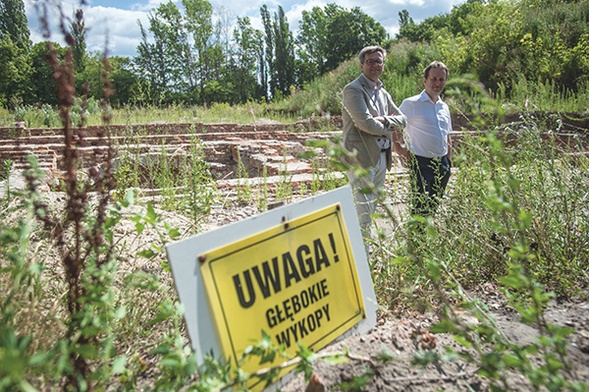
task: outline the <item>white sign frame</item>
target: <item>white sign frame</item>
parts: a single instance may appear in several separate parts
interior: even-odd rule
[[[351,187],[347,185],[337,189],[242,220],[183,240],[168,244],[166,248],[179,298],[184,308],[184,316],[191,345],[196,352],[198,362],[202,363],[206,354],[218,359],[222,352],[200,271],[199,255],[249,236],[256,232],[265,230],[325,208],[336,203],[340,203],[350,242],[363,297],[366,317],[341,336],[346,336],[352,333],[365,333],[376,325],[377,301],[375,295],[364,243],[360,229]]]

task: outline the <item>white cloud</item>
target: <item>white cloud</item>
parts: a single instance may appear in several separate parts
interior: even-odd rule
[[[146,26],[148,22],[147,17],[147,12],[136,10],[124,10],[112,7],[94,6],[83,7],[85,25],[87,29],[86,38],[87,49],[92,52],[104,52],[106,48],[110,54],[125,56],[134,56],[141,39],[138,19]],[[45,40],[41,26],[41,18],[44,11],[39,1],[25,0],[25,11],[27,15],[32,42],[37,42]],[[63,35],[59,27],[60,19],[60,12],[57,4],[47,4],[48,27],[50,35],[47,39],[64,45]],[[62,1],[61,8],[67,29],[71,21],[75,11],[80,6],[76,1]],[[108,41],[108,47],[104,46]]]
[[[321,0],[310,0],[303,4],[299,3],[295,4],[288,10],[284,9],[291,30],[297,30],[299,26],[302,16],[303,11],[311,11],[315,7],[323,7],[328,3]]]
[[[133,56],[141,40],[140,30],[138,22],[140,20],[145,29],[148,24],[147,12],[123,10],[98,6],[90,9],[85,13],[86,23],[88,27],[87,37],[88,49],[92,51],[103,51],[105,40],[108,40],[109,46],[109,53],[117,54],[123,51],[126,55]]]
[[[154,9],[158,8],[160,4],[165,3],[166,3],[170,0],[148,0],[147,2],[139,3],[133,3],[130,7],[132,10],[139,11],[147,13]],[[177,0],[173,0],[172,2],[179,6],[181,1]]]
[[[426,2],[425,0],[387,0],[388,3],[395,5],[399,5],[408,6],[406,5],[415,6],[423,6],[427,3]]]

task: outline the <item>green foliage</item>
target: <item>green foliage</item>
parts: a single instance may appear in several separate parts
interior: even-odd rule
[[[4,39],[8,38],[20,48],[27,50],[31,47],[30,32],[28,27],[24,4],[23,0],[3,0],[0,6],[0,39]]]
[[[30,51],[29,55],[31,59],[32,69],[31,80],[36,81],[33,85],[29,86],[30,94],[23,102],[25,106],[35,107],[47,105],[50,106],[56,106],[58,102],[55,92],[56,85],[53,76],[53,72],[47,61],[47,57],[49,54],[48,42],[40,42],[33,45]],[[59,57],[64,58],[66,49],[57,44],[53,44],[53,49],[59,52]],[[31,123],[27,126],[40,126],[36,123]]]
[[[371,369],[367,369],[360,375],[352,375],[350,381],[344,381],[339,384],[339,388],[345,391],[366,391],[366,388],[370,380],[374,373]]]
[[[329,151],[334,142],[330,141],[319,141],[309,140],[306,146],[311,147],[319,148],[327,153],[328,157],[323,159],[318,157],[317,155],[311,155],[311,162],[313,178],[310,187],[311,194],[316,194],[322,191],[328,191],[338,188],[347,184],[348,180],[346,176],[337,168],[335,163],[331,157],[329,157]]]
[[[284,149],[283,154],[283,163],[279,174],[280,178],[275,191],[275,196],[276,200],[283,201],[288,201],[292,200],[293,194],[292,176],[288,170],[288,163],[286,153],[286,149]]]
[[[399,43],[404,39],[421,44],[428,43],[436,48],[439,53],[439,59],[445,62],[452,72],[460,74],[473,74],[491,91],[501,90],[505,99],[510,100],[514,87],[524,81],[532,85],[554,84],[558,89],[552,97],[571,91],[577,92],[586,90],[587,42],[589,6],[586,2],[550,2],[550,6],[538,1],[484,1],[469,1],[454,7],[450,14],[431,17],[417,26],[406,11],[400,13]]]
[[[532,386],[546,385],[551,389],[583,390],[584,384],[576,378],[565,358],[567,337],[572,330],[545,323],[541,311],[554,296],[576,295],[587,283],[585,250],[589,241],[583,200],[587,192],[589,162],[582,156],[572,156],[542,131],[550,126],[530,114],[504,128],[464,137],[454,163],[460,168],[454,173],[451,195],[434,221],[399,220],[397,214],[390,214],[393,233],[374,242],[375,287],[380,303],[391,308],[409,304],[419,311],[436,301],[455,298],[442,306],[444,318],[432,331],[452,333],[465,351],[450,351],[441,355],[423,351],[416,360],[416,365],[459,358],[475,363],[494,388],[509,388],[506,371],[522,373]],[[31,215],[17,224],[0,226],[2,280],[13,283],[3,295],[0,337],[3,364],[0,382],[9,388],[37,387],[36,379],[54,380],[76,374],[76,388],[102,387],[116,383],[126,390],[136,390],[146,369],[145,355],[156,364],[158,389],[190,388],[197,390],[245,385],[253,378],[270,382],[283,367],[269,367],[248,375],[210,357],[199,365],[183,334],[182,308],[177,304],[163,252],[165,243],[180,236],[180,231],[163,221],[153,204],[137,209],[132,191],[110,209],[103,226],[104,248],[127,249],[133,244],[127,230],[124,240],[117,233],[125,215],[129,217],[138,236],[152,233],[147,246],[134,250],[134,257],[145,262],[144,270],[128,271],[117,257],[103,264],[98,256],[87,260],[81,282],[85,294],[79,297],[83,306],[71,316],[69,327],[77,329],[84,340],[71,345],[67,330],[57,330],[53,339],[35,347],[34,334],[17,334],[19,308],[28,303],[14,298],[51,296],[46,290],[61,292],[49,283],[55,268],[41,258],[30,258],[33,215],[50,212],[36,202],[38,194],[23,195],[24,206],[17,209]],[[480,303],[463,295],[463,290],[487,282],[502,283],[511,306],[518,311],[524,321],[541,326],[541,337],[528,345],[517,345],[505,340]],[[456,80],[449,86],[448,97],[476,110],[493,106],[474,82]],[[337,364],[343,358],[358,359],[349,353],[320,357],[303,347],[295,358],[288,358],[284,366],[294,366],[308,377],[318,359]],[[199,143],[193,142],[183,169],[193,179],[210,177],[200,157]],[[264,336],[245,353],[268,362],[283,355],[281,347],[273,347]],[[148,175],[155,183],[173,182],[170,155],[162,148],[161,160]],[[373,372],[371,367],[364,372],[353,374],[340,385],[341,389],[360,390],[368,388]],[[79,376],[70,360],[71,354],[95,364],[93,375]],[[478,318],[480,323],[465,325],[452,309],[455,301]],[[408,246],[407,241],[416,223],[424,224],[427,229]],[[313,162],[318,178],[323,166],[334,172],[335,162]],[[132,154],[119,167],[122,173],[133,173]],[[154,328],[164,332],[151,338],[148,353],[140,343],[152,335]],[[313,191],[328,187],[333,178],[324,183],[311,186]],[[328,143],[315,142],[315,148],[336,148]],[[198,180],[192,185],[195,198],[201,192]],[[96,220],[90,216],[85,222],[90,227]],[[334,158],[345,152],[329,151]],[[486,127],[483,117],[475,123]],[[292,190],[280,193],[291,198]],[[391,359],[385,352],[379,359]],[[145,272],[157,268],[158,274]],[[283,184],[290,183],[285,173]],[[397,184],[399,193],[404,185]]]
[[[27,128],[38,127],[48,127],[53,128],[58,127],[61,123],[58,112],[53,107],[48,104],[44,104],[39,108],[29,105],[19,105],[21,104],[15,106],[13,110],[14,120],[18,122],[24,122],[24,124]],[[81,121],[81,108],[78,104],[76,113],[77,121]]]
[[[298,48],[297,52],[305,68],[305,76],[302,81],[309,82],[313,80],[317,74],[322,75],[335,69],[343,62],[355,57],[364,46],[371,45],[385,45],[387,34],[383,26],[367,15],[358,7],[348,10],[334,3],[330,3],[323,8],[316,6],[310,11],[303,11],[297,38]]]
[[[276,102],[271,105],[272,110],[281,113],[289,113],[300,119],[308,118],[312,116],[318,116],[341,115],[341,92],[344,86],[359,75],[360,69],[357,60],[352,60],[344,63],[335,71],[327,74],[320,79],[316,79],[304,85],[303,89],[297,90],[286,100]]]
[[[13,165],[13,161],[11,160],[4,160],[0,162],[0,180],[8,180],[10,176],[10,173]]]
[[[205,109],[214,102],[238,103],[248,106],[247,102],[273,100],[271,111],[304,118],[310,115],[339,115],[341,111],[341,89],[360,72],[349,60],[366,44],[390,45],[383,81],[397,102],[422,88],[421,71],[433,59],[442,60],[450,67],[451,75],[471,74],[507,106],[519,109],[532,105],[541,110],[583,111],[588,93],[589,55],[588,2],[554,2],[548,7],[543,2],[506,0],[488,2],[476,0],[455,6],[450,13],[436,16],[415,24],[406,10],[400,13],[400,31],[396,40],[388,41],[383,27],[356,8],[349,10],[332,3],[304,13],[295,42],[288,30],[286,16],[279,12],[273,15],[261,8],[264,31],[254,30],[247,18],[240,19],[233,36],[213,38],[212,11],[208,1],[185,2],[181,8],[164,4],[154,11],[135,59],[112,58],[109,79],[116,93],[113,103],[127,112],[134,105],[150,105],[165,109],[170,105],[200,105]],[[47,51],[45,43],[34,44],[31,51],[22,52],[4,37],[4,60],[0,59],[6,73],[3,104],[38,106],[44,104],[55,105],[53,74],[42,60]],[[104,67],[99,55],[85,57],[83,70],[76,70],[77,90],[87,85],[91,97],[102,99]],[[118,123],[130,123],[130,116],[112,117]],[[54,43],[62,58],[64,50]],[[224,46],[219,40],[236,44]],[[261,107],[258,116],[267,115]],[[147,31],[153,34],[153,40],[147,37]]]
[[[488,379],[493,390],[511,390],[509,372],[521,373],[533,389],[566,390],[587,390],[589,386],[582,381],[567,358],[567,338],[573,331],[569,328],[548,323],[544,316],[545,307],[556,298],[585,297],[583,289],[588,283],[586,248],[589,237],[578,230],[588,225],[584,200],[588,190],[589,180],[584,173],[589,162],[586,157],[573,154],[585,148],[582,141],[564,146],[557,141],[558,121],[541,120],[530,114],[521,117],[520,121],[503,126],[488,124],[485,115],[494,102],[480,90],[468,84],[448,86],[450,98],[469,102],[471,109],[483,111],[471,125],[479,124],[482,131],[463,136],[453,161],[454,168],[449,196],[433,219],[410,218],[404,223],[391,208],[386,211],[393,227],[387,237],[381,236],[374,244],[375,289],[381,305],[386,303],[391,310],[406,306],[426,310],[434,304],[443,316],[430,332],[452,334],[460,349],[447,348],[444,354],[428,351],[420,352],[415,359],[415,364],[425,365],[458,358],[476,365],[479,375]],[[482,284],[501,285],[510,305],[517,311],[522,321],[537,328],[539,335],[530,343],[514,343],[507,338],[496,324],[485,305],[465,292]],[[461,316],[463,311],[475,316],[478,322],[468,322]]]
[[[6,106],[11,101],[22,99],[28,96],[28,88],[30,81],[30,77],[32,73],[31,62],[28,54],[28,50],[19,46],[10,36],[4,36],[0,35],[0,72],[3,76],[0,80],[0,104]]]
[[[263,90],[270,94],[264,93],[264,97],[271,97],[276,100],[280,100],[285,97],[290,93],[291,86],[295,86],[295,55],[294,38],[289,26],[287,18],[281,5],[278,6],[278,11],[271,16],[266,4],[264,4],[260,9],[265,36],[264,37],[265,47],[263,52],[263,56],[259,60],[261,65],[260,67],[261,77],[263,81],[262,86]]]
[[[117,93],[112,102],[116,107],[132,104],[164,106],[176,103],[206,105],[216,102],[239,103],[271,99],[277,102],[290,94],[292,88],[298,88],[335,68],[343,61],[355,55],[364,46],[370,44],[384,44],[388,38],[385,28],[363,12],[358,7],[348,10],[335,4],[328,4],[324,9],[316,7],[312,14],[307,15],[308,23],[301,25],[300,38],[296,43],[285,14],[281,7],[273,16],[263,6],[260,10],[263,26],[263,31],[253,29],[248,18],[238,18],[232,37],[228,34],[229,30],[225,15],[215,15],[209,0],[191,0],[182,2],[180,6],[164,3],[151,11],[147,27],[140,24],[142,40],[137,49],[138,55],[133,59],[111,58],[110,82]],[[75,19],[69,26],[74,41],[73,58],[77,91],[89,87],[89,94],[98,100],[103,98],[104,69],[99,55],[86,53],[85,41],[86,27],[79,17],[84,14],[77,10]],[[54,104],[55,98],[48,88],[52,80],[39,56],[42,50],[39,46],[26,59],[33,62],[33,73],[40,77],[32,84],[29,77],[23,78],[24,104],[44,103]],[[15,86],[13,78],[9,78],[9,85]],[[25,73],[25,66],[18,70]]]
[[[24,216],[12,225],[6,225],[4,222],[0,223],[0,248],[2,256],[2,262],[0,270],[0,280],[5,283],[5,290],[0,298],[1,309],[0,318],[0,387],[4,390],[20,388],[27,390],[32,388],[25,376],[29,368],[36,368],[44,363],[44,353],[40,350],[31,357],[29,348],[32,338],[28,336],[19,336],[16,331],[14,320],[22,305],[17,300],[35,292],[29,288],[36,286],[38,265],[27,257],[27,249],[30,243],[29,237],[34,229],[32,223],[34,211],[33,203],[30,199],[26,199],[22,207],[25,212]]]
[[[211,206],[215,201],[217,197],[217,191],[206,161],[202,143],[194,137],[188,151],[188,156],[184,157],[184,161],[181,166],[181,170],[187,175],[182,176],[182,187],[188,196],[181,207],[181,211],[185,211],[189,213],[193,222],[196,223],[211,212]]]
[[[263,57],[263,36],[262,32],[253,28],[250,19],[247,17],[242,18],[238,17],[237,22],[237,26],[234,30],[233,36],[238,48],[235,54],[237,60],[229,66],[235,69],[235,77],[234,82],[237,96],[231,99],[231,103],[235,104],[240,103],[244,103],[265,96],[263,89],[257,81],[255,74],[257,67],[258,58]]]
[[[589,239],[585,236],[577,237],[572,234],[586,224],[581,207],[586,178],[582,173],[587,164],[585,159],[573,159],[554,145],[545,145],[540,136],[542,126],[524,117],[519,129],[505,129],[514,138],[513,147],[503,148],[495,135],[491,133],[481,140],[467,139],[458,158],[461,169],[454,178],[456,185],[453,196],[449,203],[450,215],[443,217],[455,227],[469,227],[469,239],[458,236],[457,240],[467,260],[487,260],[483,265],[466,265],[460,270],[468,280],[478,281],[486,276],[496,277],[506,272],[508,250],[518,244],[533,247],[530,272],[544,284],[550,284],[552,289],[562,295],[568,294],[577,284],[571,277],[582,273],[581,249]],[[472,211],[468,217],[460,213],[461,209]],[[560,273],[566,274],[569,278],[563,278]],[[489,143],[486,148],[479,143]],[[489,245],[481,246],[489,240]]]
[[[440,355],[426,351],[415,357],[416,365],[461,358],[474,364],[495,390],[509,390],[507,371],[522,374],[532,388],[554,390],[588,390],[566,359],[567,339],[573,330],[548,323],[542,313],[552,299],[580,295],[589,282],[587,253],[589,227],[586,210],[589,164],[586,156],[573,153],[587,149],[580,140],[566,147],[556,142],[553,132],[560,129],[562,118],[542,120],[529,113],[501,128],[489,122],[489,113],[500,117],[502,113],[477,82],[485,72],[502,97],[539,98],[540,107],[557,93],[564,102],[575,88],[587,97],[587,86],[576,80],[564,94],[560,89],[565,79],[545,76],[561,72],[559,63],[584,68],[587,57],[584,2],[527,1],[514,5],[509,2],[467,2],[468,8],[458,7],[456,17],[436,19],[438,34],[428,46],[399,41],[387,63],[386,83],[395,98],[420,88],[420,69],[431,59],[459,53],[450,69],[471,72],[475,55],[495,63],[496,76],[481,65],[474,79],[457,77],[448,84],[447,98],[455,107],[477,112],[473,124],[482,130],[465,136],[453,161],[456,166],[449,195],[435,219],[402,218],[386,203],[391,232],[378,234],[370,259],[379,304],[394,310],[408,304],[419,311],[437,303],[443,318],[431,331],[452,333],[461,348]],[[94,171],[87,179],[79,179],[75,160],[68,162],[65,210],[47,202],[37,190],[44,179],[34,158],[30,158],[31,169],[26,172],[27,186],[23,191],[8,190],[0,214],[0,345],[0,390],[30,390],[51,387],[74,390],[138,389],[147,370],[155,371],[153,385],[156,390],[210,390],[245,386],[252,378],[270,382],[282,369],[292,366],[309,378],[318,359],[337,364],[349,359],[370,361],[347,352],[318,355],[302,345],[295,358],[285,358],[283,348],[273,346],[267,333],[247,350],[244,359],[258,358],[269,367],[250,374],[209,356],[199,365],[188,342],[164,251],[165,244],[182,236],[180,230],[166,222],[157,208],[164,207],[189,215],[194,224],[209,211],[216,194],[196,136],[184,154],[161,147],[155,155],[143,156],[129,145],[116,163],[112,154],[101,172]],[[538,328],[540,335],[530,343],[518,345],[504,338],[482,303],[465,295],[465,290],[486,283],[501,285],[506,297],[523,321]],[[314,80],[307,89],[316,99],[297,91],[291,102],[271,109],[292,113],[338,113],[340,88],[359,74],[356,61],[349,61],[325,78],[329,88]],[[192,108],[176,105],[167,108],[170,114],[200,118],[211,114],[217,118],[255,118],[268,113],[269,105],[250,103],[237,109],[226,104]],[[334,162],[313,161],[312,193],[340,185],[339,179],[323,174],[352,169],[339,163],[346,152],[328,143],[315,145],[328,151]],[[18,120],[52,126],[59,116],[49,105],[37,109],[21,100],[11,100]],[[558,60],[527,64],[541,83],[530,77],[511,79],[523,63],[518,51],[541,56],[551,49]],[[97,101],[90,99],[73,111],[74,97],[60,97],[62,114],[80,116],[69,120],[79,124]],[[133,188],[148,185],[162,189],[160,204],[138,205]],[[374,369],[368,368],[364,373],[351,375],[339,387],[359,391],[368,386]],[[294,190],[285,167],[276,198],[291,199]],[[572,20],[572,25],[548,38],[544,20],[557,21]],[[479,323],[466,324],[454,310],[456,303],[476,317]],[[403,198],[406,194],[405,183],[395,178],[391,198]],[[524,28],[517,13],[542,16]],[[160,8],[167,21],[178,20],[174,8]],[[497,35],[506,52],[491,46],[491,32]],[[454,42],[447,37],[469,31],[477,33]],[[488,53],[465,51],[475,42],[487,49]],[[0,172],[6,178],[11,172],[8,160]],[[390,353],[379,353],[376,360],[391,360]],[[275,358],[288,359],[277,367],[270,365]],[[279,15],[276,26],[284,28],[286,19]],[[218,51],[205,53],[214,64]],[[506,18],[489,29],[494,17]],[[77,145],[64,145],[67,156]],[[511,69],[500,69],[507,60]],[[180,201],[176,196],[178,190],[184,192]],[[122,115],[133,113],[127,106]],[[267,200],[266,187],[260,197]]]
[[[394,100],[399,106],[405,97],[415,95],[423,90],[423,71],[428,64],[435,60],[442,58],[437,46],[418,43],[413,43],[405,41],[400,41],[389,49],[390,54],[387,58],[385,66],[385,71],[381,79]]]

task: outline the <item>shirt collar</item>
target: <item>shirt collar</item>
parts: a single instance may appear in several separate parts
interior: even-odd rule
[[[361,75],[365,82],[369,90],[379,90],[383,85],[382,81],[375,82],[366,77],[364,74],[361,74]]]
[[[419,101],[428,101],[434,104],[435,104],[442,101],[440,96],[438,99],[435,103],[427,93],[425,89],[421,92],[419,99]]]

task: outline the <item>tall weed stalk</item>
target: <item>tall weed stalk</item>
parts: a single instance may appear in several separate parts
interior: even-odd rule
[[[62,175],[65,190],[62,203],[60,197],[52,201],[42,192],[44,172],[39,169],[35,157],[29,157],[30,169],[25,172],[26,189],[8,194],[8,207],[2,210],[2,221],[0,225],[0,279],[6,289],[0,296],[0,390],[24,390],[44,389],[85,391],[106,390],[116,376],[133,372],[133,368],[127,365],[127,356],[117,350],[122,346],[118,332],[126,316],[127,309],[116,274],[120,265],[118,252],[121,238],[118,234],[125,208],[130,207],[134,199],[131,192],[117,204],[112,201],[111,192],[116,189],[113,164],[115,151],[106,126],[99,136],[99,145],[106,145],[106,150],[97,148],[83,156],[81,147],[85,147],[84,116],[77,118],[79,128],[72,128],[71,111],[76,100],[84,108],[84,97],[76,96],[72,52],[74,38],[62,28],[69,46],[64,59],[60,59],[50,45],[48,60],[56,80],[64,141],[63,145],[64,163]],[[144,217],[138,215],[136,221],[137,233],[148,223],[154,225],[161,224],[150,209]],[[108,97],[112,94],[107,75],[104,75],[103,121],[108,124]],[[180,312],[172,305],[173,313],[162,311],[155,320],[156,324],[179,317]],[[163,242],[177,235],[173,229],[164,225],[168,237],[161,237]],[[179,327],[170,330],[171,336],[181,336]],[[189,359],[182,344],[182,355]],[[110,68],[105,60],[105,73]],[[162,374],[170,373],[164,366]],[[84,15],[77,11],[76,19]]]
[[[550,205],[550,215],[537,213],[537,193],[570,191],[573,201],[582,195],[562,185],[575,173],[574,166],[563,165],[564,171],[554,171],[555,167],[569,160],[564,151],[551,150],[555,140],[539,141],[540,131],[531,123],[524,121],[522,131],[513,147],[505,146],[494,132],[488,132],[478,145],[489,159],[484,163],[479,160],[476,166],[482,181],[479,185],[484,192],[478,193],[477,204],[484,215],[471,215],[468,235],[461,235],[460,226],[448,231],[444,226],[457,221],[457,211],[448,212],[429,240],[440,246],[439,250],[426,252],[422,255],[427,273],[443,301],[443,316],[431,331],[451,333],[463,350],[448,349],[445,359],[458,357],[478,365],[478,374],[490,380],[491,390],[510,390],[514,388],[507,377],[510,372],[517,372],[525,377],[530,388],[534,390],[588,390],[589,386],[581,381],[567,357],[567,337],[573,332],[572,328],[548,323],[543,315],[547,305],[557,297],[583,294],[572,289],[587,286],[586,261],[568,260],[561,249],[551,250],[549,246],[540,246],[538,242],[557,243],[557,237],[564,235],[582,218],[581,212],[574,212],[566,205]],[[499,286],[508,302],[519,314],[521,321],[537,329],[539,335],[529,343],[514,342],[498,327],[485,304],[467,294],[463,288],[486,283]],[[552,235],[545,232],[540,239],[536,229],[555,219],[560,221],[566,217],[574,222],[556,226]],[[477,318],[478,323],[467,323],[459,314],[465,309]],[[458,249],[451,252],[450,245],[445,239],[453,235]],[[458,174],[473,179],[473,170]],[[567,243],[573,253],[577,252],[575,243]],[[469,274],[466,270],[479,271],[480,275]],[[476,246],[486,250],[474,253]],[[480,237],[471,243],[468,237]],[[463,263],[468,260],[468,269]],[[570,274],[565,277],[560,271]],[[562,162],[555,166],[554,161]]]
[[[508,375],[512,371],[524,376],[529,387],[539,391],[544,385],[550,390],[585,390],[589,388],[574,371],[567,357],[567,337],[573,332],[570,328],[547,323],[543,313],[550,302],[584,295],[589,284],[586,252],[589,234],[578,231],[589,223],[585,200],[589,190],[586,155],[576,153],[585,147],[579,138],[572,146],[559,142],[558,129],[549,129],[529,114],[507,127],[499,127],[480,122],[482,131],[463,136],[454,157],[454,170],[447,197],[433,219],[414,217],[401,221],[373,255],[380,259],[371,262],[378,267],[375,272],[376,292],[382,304],[395,311],[418,306],[423,310],[437,309],[441,319],[430,331],[451,333],[462,348],[456,350],[449,348],[441,355],[425,350],[415,358],[416,363],[427,364],[460,358],[476,365],[478,374],[489,380],[492,390],[511,390]],[[485,285],[501,288],[508,304],[518,311],[522,321],[536,328],[539,336],[530,343],[513,342],[497,325],[486,305],[468,293]],[[466,310],[478,319],[475,323],[467,323],[461,314]],[[426,230],[414,231],[415,225],[423,226]],[[395,218],[395,211],[388,210],[389,217]]]

